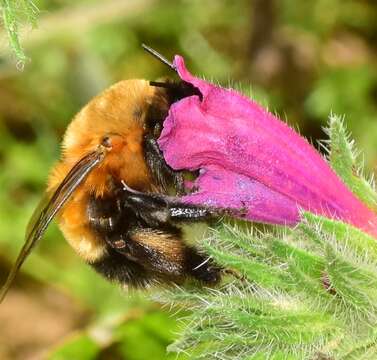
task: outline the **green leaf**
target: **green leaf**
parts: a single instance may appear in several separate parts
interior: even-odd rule
[[[376,358],[377,350],[377,330],[373,330],[370,335],[370,336],[364,339],[359,340],[354,344],[350,348],[352,349],[347,351],[338,358],[341,360],[373,360]]]
[[[167,354],[167,346],[174,340],[174,334],[177,330],[177,324],[175,320],[172,316],[160,311],[155,311],[145,315],[140,319],[128,321],[119,327],[115,332],[114,336],[118,344],[119,352],[126,359],[133,360],[156,359],[175,359],[177,355],[171,354]]]
[[[316,241],[323,245],[328,241],[332,241],[340,246],[342,246],[346,249],[349,248],[349,253],[362,258],[367,256],[369,261],[373,261],[377,262],[377,242],[375,238],[348,224],[338,221],[315,215],[308,212],[303,212],[303,217],[305,222],[300,224],[300,227],[314,230]]]
[[[269,287],[275,287],[281,285],[283,282],[283,273],[276,269],[271,268],[271,266],[247,259],[243,257],[236,255],[217,250],[215,248],[203,245],[208,254],[214,257],[219,265],[225,265],[239,272],[245,276],[250,280],[262,286]]]
[[[227,282],[219,289],[178,288],[161,293],[160,300],[169,304],[180,304],[193,312],[185,320],[186,326],[180,338],[168,349],[180,353],[187,353],[193,358],[246,359],[285,359],[326,358],[352,352],[369,354],[372,350],[370,330],[377,325],[377,243],[375,239],[348,224],[304,212],[300,225],[292,229],[270,229],[263,232],[253,231],[244,224],[220,224],[202,243],[205,250],[218,264],[243,274],[244,278],[227,277]]]
[[[69,360],[74,359],[87,360],[91,360],[95,359],[100,352],[101,349],[99,345],[85,333],[79,333],[66,340],[64,343],[51,353],[47,357],[48,360]]]
[[[9,43],[11,48],[17,59],[19,63],[18,64],[22,67],[27,59],[27,58],[21,45],[19,37],[19,25],[22,20],[26,17],[26,21],[31,24],[33,28],[37,26],[37,19],[39,11],[37,7],[32,0],[27,0],[16,1],[12,0],[0,0],[0,11],[2,12],[2,16],[5,29],[8,35]]]

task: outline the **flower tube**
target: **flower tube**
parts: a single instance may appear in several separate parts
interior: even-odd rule
[[[300,221],[300,209],[349,223],[377,237],[377,215],[357,198],[344,184],[324,159],[309,143],[286,124],[255,102],[233,90],[219,87],[191,75],[186,68],[182,57],[176,55],[174,65],[181,79],[197,88],[203,96],[186,97],[172,105],[159,140],[159,145],[168,164],[175,170],[199,170],[199,175],[193,183],[193,192],[181,198],[184,202],[226,209],[233,209],[238,216],[253,221],[275,224],[294,225]]]

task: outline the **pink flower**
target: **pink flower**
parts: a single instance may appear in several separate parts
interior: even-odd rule
[[[341,220],[351,224],[377,237],[377,215],[352,194],[317,151],[304,139],[283,122],[255,102],[233,90],[219,87],[191,75],[185,67],[182,57],[176,55],[174,63],[180,78],[198,88],[202,95],[202,100],[197,96],[191,96],[183,99],[172,105],[159,141],[159,145],[168,164],[174,169],[200,170],[199,176],[195,181],[192,193],[182,198],[185,202],[221,208],[234,209],[239,216],[254,221],[276,224],[295,225],[300,221],[299,210],[304,209],[317,214]]]

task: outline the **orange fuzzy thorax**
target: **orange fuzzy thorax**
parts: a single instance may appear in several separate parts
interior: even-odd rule
[[[58,220],[59,225],[67,240],[78,253],[87,261],[92,262],[101,257],[106,249],[102,240],[97,238],[90,230],[87,217],[87,204],[90,194],[100,198],[110,191],[109,182],[110,178],[124,181],[129,187],[142,191],[149,191],[154,189],[150,174],[144,159],[143,148],[143,137],[145,130],[145,120],[149,106],[154,99],[156,89],[150,86],[148,82],[143,80],[125,80],[114,85],[88,103],[75,117],[69,126],[64,137],[62,158],[51,172],[48,183],[48,192],[52,192],[62,181],[71,169],[82,157],[96,149],[106,135],[111,138],[111,146],[101,164],[90,173],[82,185],[80,185],[59,213]]]

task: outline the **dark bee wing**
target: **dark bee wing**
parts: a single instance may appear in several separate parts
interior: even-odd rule
[[[105,154],[100,150],[89,154],[76,163],[55,191],[50,197],[44,197],[36,209],[27,227],[25,238],[25,242],[9,274],[7,279],[0,292],[0,303],[2,302],[10,287],[18,271],[33,248],[43,235],[49,224],[57,213],[67,201],[72,194],[83,181],[90,172],[94,168],[101,163],[104,158]]]

